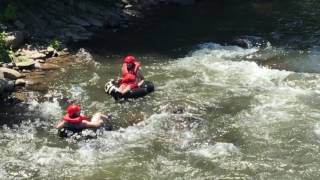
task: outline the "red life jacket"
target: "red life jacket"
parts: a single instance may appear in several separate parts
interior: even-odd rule
[[[124,78],[125,75],[129,73],[134,75],[137,76],[137,73],[141,65],[141,63],[139,62],[134,62],[134,66],[135,66],[133,71],[128,71],[127,64],[128,63],[124,63],[122,66],[122,77]]]
[[[75,118],[72,118],[68,115],[70,114],[66,114],[63,118],[64,121],[72,124],[77,124],[82,122],[82,120],[85,120],[89,118],[86,117],[81,115]]]
[[[122,79],[120,83],[120,84],[125,83],[136,83],[137,74],[139,69],[141,65],[141,63],[136,61],[135,63],[134,61],[134,70],[132,71],[128,71],[127,64],[128,63],[124,63],[122,66]]]

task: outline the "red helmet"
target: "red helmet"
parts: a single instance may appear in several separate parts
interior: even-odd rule
[[[125,57],[124,60],[125,63],[134,63],[136,60],[137,59],[133,56],[129,55]]]
[[[70,116],[71,116],[77,113],[80,113],[81,109],[80,105],[76,104],[72,104],[71,106],[70,104],[67,108],[67,112],[69,115]]]

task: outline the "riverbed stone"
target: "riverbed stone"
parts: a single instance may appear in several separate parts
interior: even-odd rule
[[[13,80],[18,79],[24,77],[24,75],[23,75],[19,72],[15,70],[7,68],[1,67],[0,68],[0,72],[2,72],[4,76],[4,78],[13,79]]]
[[[30,59],[42,59],[46,57],[47,56],[43,53],[41,53],[36,50],[21,49],[23,50],[19,51],[20,55]]]
[[[43,63],[45,64],[40,64],[40,69],[48,71],[49,70],[55,70],[60,68],[60,66],[54,64],[48,63]]]
[[[34,61],[29,59],[30,60],[20,62],[16,62],[16,66],[20,68],[18,69],[30,69],[34,68],[35,62]]]

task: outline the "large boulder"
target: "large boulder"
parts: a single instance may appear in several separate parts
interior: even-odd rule
[[[16,31],[8,33],[8,35],[4,38],[5,44],[8,47],[16,48],[20,46],[21,46],[24,41],[24,36],[23,32],[19,31]]]
[[[13,80],[18,79],[24,77],[24,75],[23,75],[19,72],[15,70],[7,68],[1,67],[0,68],[0,74],[3,73],[4,78],[12,79]]]
[[[16,63],[16,67],[18,67],[20,69],[30,69],[34,68],[35,62],[33,60],[29,59],[28,60],[20,62],[16,62],[15,65]]]

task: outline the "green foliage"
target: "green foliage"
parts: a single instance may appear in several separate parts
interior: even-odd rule
[[[17,7],[11,0],[10,3],[7,5],[2,13],[1,15],[0,13],[0,20],[3,22],[11,21],[16,19],[17,13]]]
[[[61,43],[62,45],[61,41],[60,41],[56,39],[54,40],[49,43],[49,47],[51,47],[57,50],[61,49]]]
[[[3,31],[1,32],[0,33],[0,62],[5,62],[12,61],[13,57],[13,55],[14,55],[12,50],[7,48],[6,48],[4,40],[4,38],[6,35],[7,34]]]

